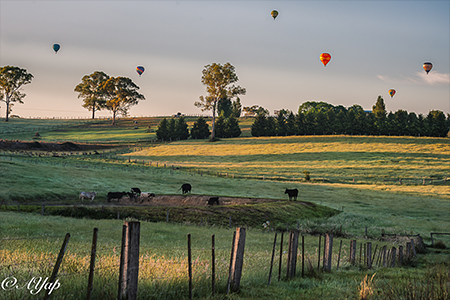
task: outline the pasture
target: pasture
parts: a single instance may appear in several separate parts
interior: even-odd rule
[[[58,157],[30,155],[19,151],[1,151],[0,156],[0,199],[10,207],[27,204],[79,205],[78,195],[80,191],[95,191],[99,193],[92,204],[107,206],[106,195],[109,191],[128,191],[132,187],[140,187],[142,191],[168,196],[181,193],[179,189],[182,183],[189,182],[193,187],[192,194],[225,197],[260,198],[280,203],[279,209],[268,204],[267,208],[284,217],[287,197],[284,193],[285,188],[299,188],[299,200],[309,202],[338,212],[316,218],[290,217],[287,226],[298,226],[302,232],[326,232],[341,227],[345,237],[363,239],[366,226],[369,239],[381,239],[381,231],[394,234],[421,234],[426,244],[430,244],[430,232],[450,232],[450,184],[446,178],[450,176],[450,141],[446,138],[379,137],[353,136],[311,136],[225,139],[212,143],[205,140],[191,140],[160,144],[151,141],[155,134],[146,128],[133,129],[131,120],[124,120],[119,126],[111,127],[104,121],[81,125],[67,122],[56,129],[42,129],[41,142],[64,141],[120,145],[120,151],[111,150],[97,155],[62,154]],[[254,270],[246,274],[249,279],[242,293],[228,299],[251,299],[254,294],[263,299],[285,299],[302,295],[306,300],[335,295],[339,291],[342,297],[337,299],[358,299],[358,286],[366,274],[371,275],[375,272],[350,268],[336,274],[324,274],[304,279],[282,281],[267,288],[262,274]],[[4,211],[4,207],[0,210],[2,238],[42,237],[70,232],[89,232],[97,223],[106,228],[115,227],[120,232],[121,220],[78,220],[70,218]],[[432,251],[420,257],[418,267],[410,270],[377,270],[378,289],[395,284],[405,292],[409,283],[428,286],[418,278],[443,267],[442,274],[448,278],[449,250]],[[203,236],[210,236],[212,228],[216,234],[228,236],[228,229],[211,225],[201,226],[189,219],[183,225],[144,222],[144,226],[166,232],[157,243],[155,257],[163,256],[168,260],[178,255],[169,249],[179,247],[167,242],[180,239],[179,233],[195,232]],[[2,246],[2,263],[45,253],[48,246],[25,242],[17,252],[10,252],[9,246]],[[270,247],[268,232],[261,232],[262,226],[252,225],[251,232],[267,243],[263,246],[257,244],[248,256],[262,264]],[[25,133],[34,134],[34,129],[3,134],[1,139],[30,140]],[[0,131],[4,130],[4,126],[32,128],[34,120],[13,120],[8,125],[0,124]],[[109,245],[113,242],[106,240],[101,244],[109,249],[105,257],[113,255]],[[87,261],[86,257],[81,254],[71,253],[74,260]],[[450,238],[438,237],[450,248]],[[158,124],[150,118],[138,123]],[[305,180],[305,171],[309,172],[311,180]],[[209,298],[207,290],[200,298]],[[121,238],[115,235],[107,238],[116,240]],[[266,220],[258,216],[260,224]],[[172,299],[187,296],[175,295]]]

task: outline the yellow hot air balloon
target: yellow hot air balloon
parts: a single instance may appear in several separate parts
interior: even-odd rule
[[[273,17],[274,21],[278,15],[278,11],[277,10],[273,10],[271,13],[271,16]]]
[[[391,97],[391,98],[395,95],[396,91],[394,89],[390,89],[389,92],[389,93]]]
[[[423,68],[426,72],[428,74],[430,70],[431,70],[433,66],[431,62],[426,62],[423,64]]]
[[[331,55],[328,53],[322,53],[319,58],[320,58],[320,59],[324,65],[325,67],[328,64],[331,59]]]

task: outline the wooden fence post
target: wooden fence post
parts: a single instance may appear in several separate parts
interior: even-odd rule
[[[189,286],[189,299],[191,300],[193,299],[192,288],[192,264],[191,245],[191,234],[189,234],[187,235],[188,241],[188,268]]]
[[[305,253],[305,246],[304,237],[302,234],[302,277],[304,277],[304,267],[305,263],[304,265]]]
[[[232,247],[230,259],[229,272],[229,274],[227,284],[227,293],[228,295],[230,291],[231,279],[231,272],[232,268],[233,256],[235,250],[235,246],[236,230],[233,234]]]
[[[382,266],[385,267],[386,267],[387,264],[386,259],[387,246],[383,246],[382,261]]]
[[[282,260],[283,248],[283,239],[284,233],[282,230],[281,234],[280,249],[279,266],[278,281],[280,281],[281,277]]]
[[[289,243],[288,250],[288,255],[287,274],[287,278],[291,278],[295,277],[296,269],[297,256],[298,242],[299,231],[297,230],[291,230],[290,233]]]
[[[46,289],[46,294],[45,292],[44,300],[48,299],[49,296],[52,290],[53,292],[53,289],[54,291],[56,284],[58,289],[60,284],[59,283],[57,278],[56,280],[56,277],[63,259],[67,246],[68,242],[70,238],[70,234],[68,233],[67,233],[63,242],[63,244],[61,248],[51,275],[49,280],[48,285],[54,287],[51,289]]]
[[[272,272],[274,259],[276,246],[277,233],[275,232],[274,242],[273,245],[273,249],[271,259],[269,274],[268,285],[270,285],[271,281]]]
[[[350,243],[350,262],[353,266],[355,264],[356,258],[356,240],[351,240]]]
[[[231,273],[231,282],[230,280],[231,290],[235,292],[239,291],[242,272],[244,253],[245,246],[246,230],[245,228],[236,228],[236,235],[234,241],[235,246],[234,251],[232,256]]]
[[[325,237],[324,255],[324,259],[323,270],[328,272],[331,271],[332,259],[333,238],[333,234],[326,234]]]
[[[372,268],[372,244],[371,242],[367,242],[366,253],[366,257],[365,257],[367,268],[370,269]]]
[[[137,298],[138,281],[139,261],[140,222],[129,221],[124,221],[124,226],[126,226],[125,233],[125,245],[122,245],[121,262],[124,265],[119,268],[123,268],[122,278],[119,280],[119,284],[122,284],[122,287],[118,287],[121,292],[119,295],[119,299],[136,300]]]
[[[321,244],[321,235],[319,235],[319,240],[318,255],[318,264],[317,268],[319,272],[320,269],[320,260]]]
[[[391,253],[392,258],[391,263],[391,267],[394,268],[395,268],[396,253],[396,249],[397,248],[393,247]]]
[[[399,260],[398,262],[399,266],[403,265],[403,246],[399,246],[399,251],[398,256]]]
[[[90,268],[88,281],[87,296],[87,300],[91,300],[91,296],[93,281],[95,264],[96,252],[97,242],[98,228],[94,228],[93,235],[92,247],[91,251],[91,255]]]
[[[338,255],[337,268],[336,270],[340,269],[339,268],[340,258],[341,254],[342,242],[343,242],[341,239],[340,244]]]
[[[213,234],[211,238],[212,238],[212,246],[211,250],[212,256],[212,276],[211,274],[212,280],[212,294],[214,297],[215,293],[215,235]]]

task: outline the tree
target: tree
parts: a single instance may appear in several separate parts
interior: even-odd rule
[[[191,130],[191,137],[194,139],[204,139],[208,138],[211,133],[209,129],[209,127],[206,121],[203,117],[199,117],[195,123],[194,121],[193,127]]]
[[[189,133],[188,126],[183,116],[182,116],[178,118],[175,125],[175,138],[181,140],[185,140],[189,138]]]
[[[0,68],[0,101],[5,102],[6,106],[6,113],[5,122],[9,121],[9,116],[14,102],[23,103],[22,99],[27,95],[21,91],[23,85],[31,83],[33,75],[29,73],[24,69],[18,67],[8,66]]]
[[[431,110],[427,116],[427,121],[430,135],[436,137],[443,137],[447,136],[449,129],[447,125],[446,120],[445,114],[441,111],[437,110]]]
[[[85,75],[82,79],[82,82],[75,87],[74,91],[79,93],[78,98],[83,98],[83,104],[82,106],[92,112],[92,119],[96,118],[95,117],[95,111],[98,111],[105,107],[106,102],[105,95],[102,91],[103,84],[110,78],[108,75],[101,71],[97,71],[89,75]]]
[[[266,122],[267,124],[266,116],[263,114],[258,114],[255,119],[251,127],[251,132],[252,136],[260,137],[261,136],[266,136]]]
[[[234,137],[239,137],[241,134],[242,133],[240,128],[238,119],[232,114],[230,117],[225,120],[225,136]]]
[[[244,95],[246,92],[245,88],[233,85],[238,81],[238,76],[236,75],[234,66],[233,66],[228,62],[223,65],[216,63],[206,65],[202,72],[201,82],[206,86],[207,96],[199,96],[200,101],[195,102],[194,105],[202,109],[202,111],[208,110],[212,110],[213,114],[212,123],[212,129],[211,140],[215,140],[215,123],[217,104],[220,99],[228,98],[231,99],[239,95]]]
[[[231,115],[238,119],[239,118],[240,118],[242,110],[242,107],[239,96],[235,101],[233,101],[231,109]]]
[[[136,91],[140,88],[130,79],[125,77],[111,77],[102,84],[102,88],[101,90],[105,97],[106,101],[106,108],[112,112],[113,116],[113,120],[112,125],[115,125],[115,119],[118,114],[124,114],[126,115],[130,107],[137,104],[141,100],[145,100],[145,97],[141,94]]]
[[[164,119],[159,123],[158,128],[156,132],[157,139],[162,141],[171,139],[170,138],[170,135],[168,129],[168,122],[166,118],[162,118]]]
[[[215,132],[217,137],[220,138],[224,138],[226,133],[225,124],[225,119],[223,115],[224,114],[220,114],[217,118],[215,126]]]
[[[375,124],[374,124],[378,134],[382,134],[380,135],[386,134],[386,116],[387,114],[384,102],[382,96],[378,96],[376,104],[372,107],[372,113],[374,114],[375,120]]]

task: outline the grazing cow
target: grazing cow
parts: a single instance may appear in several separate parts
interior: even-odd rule
[[[192,186],[190,184],[186,183],[184,184],[183,184],[179,190],[181,189],[183,194],[187,193],[189,192],[190,194]]]
[[[294,188],[296,189],[287,189],[285,190],[285,194],[288,194],[289,198],[289,200],[292,200],[293,197],[295,201],[296,200],[298,195],[298,189]]]
[[[215,205],[219,205],[219,197],[210,197],[208,200],[208,205],[213,206],[211,205],[217,204]]]
[[[109,203],[111,199],[117,199],[118,203],[119,202],[121,198],[129,194],[126,192],[108,192],[107,196],[107,200]]]
[[[91,201],[92,202],[97,194],[97,192],[81,192],[79,196],[79,198],[83,203],[84,198],[90,199]]]
[[[142,192],[140,198],[141,199],[140,203],[141,203],[145,200],[143,199],[147,199],[147,201],[150,201],[151,198],[155,197],[155,194],[150,192]]]
[[[138,188],[131,188],[131,192],[136,194],[141,195],[141,190]]]

